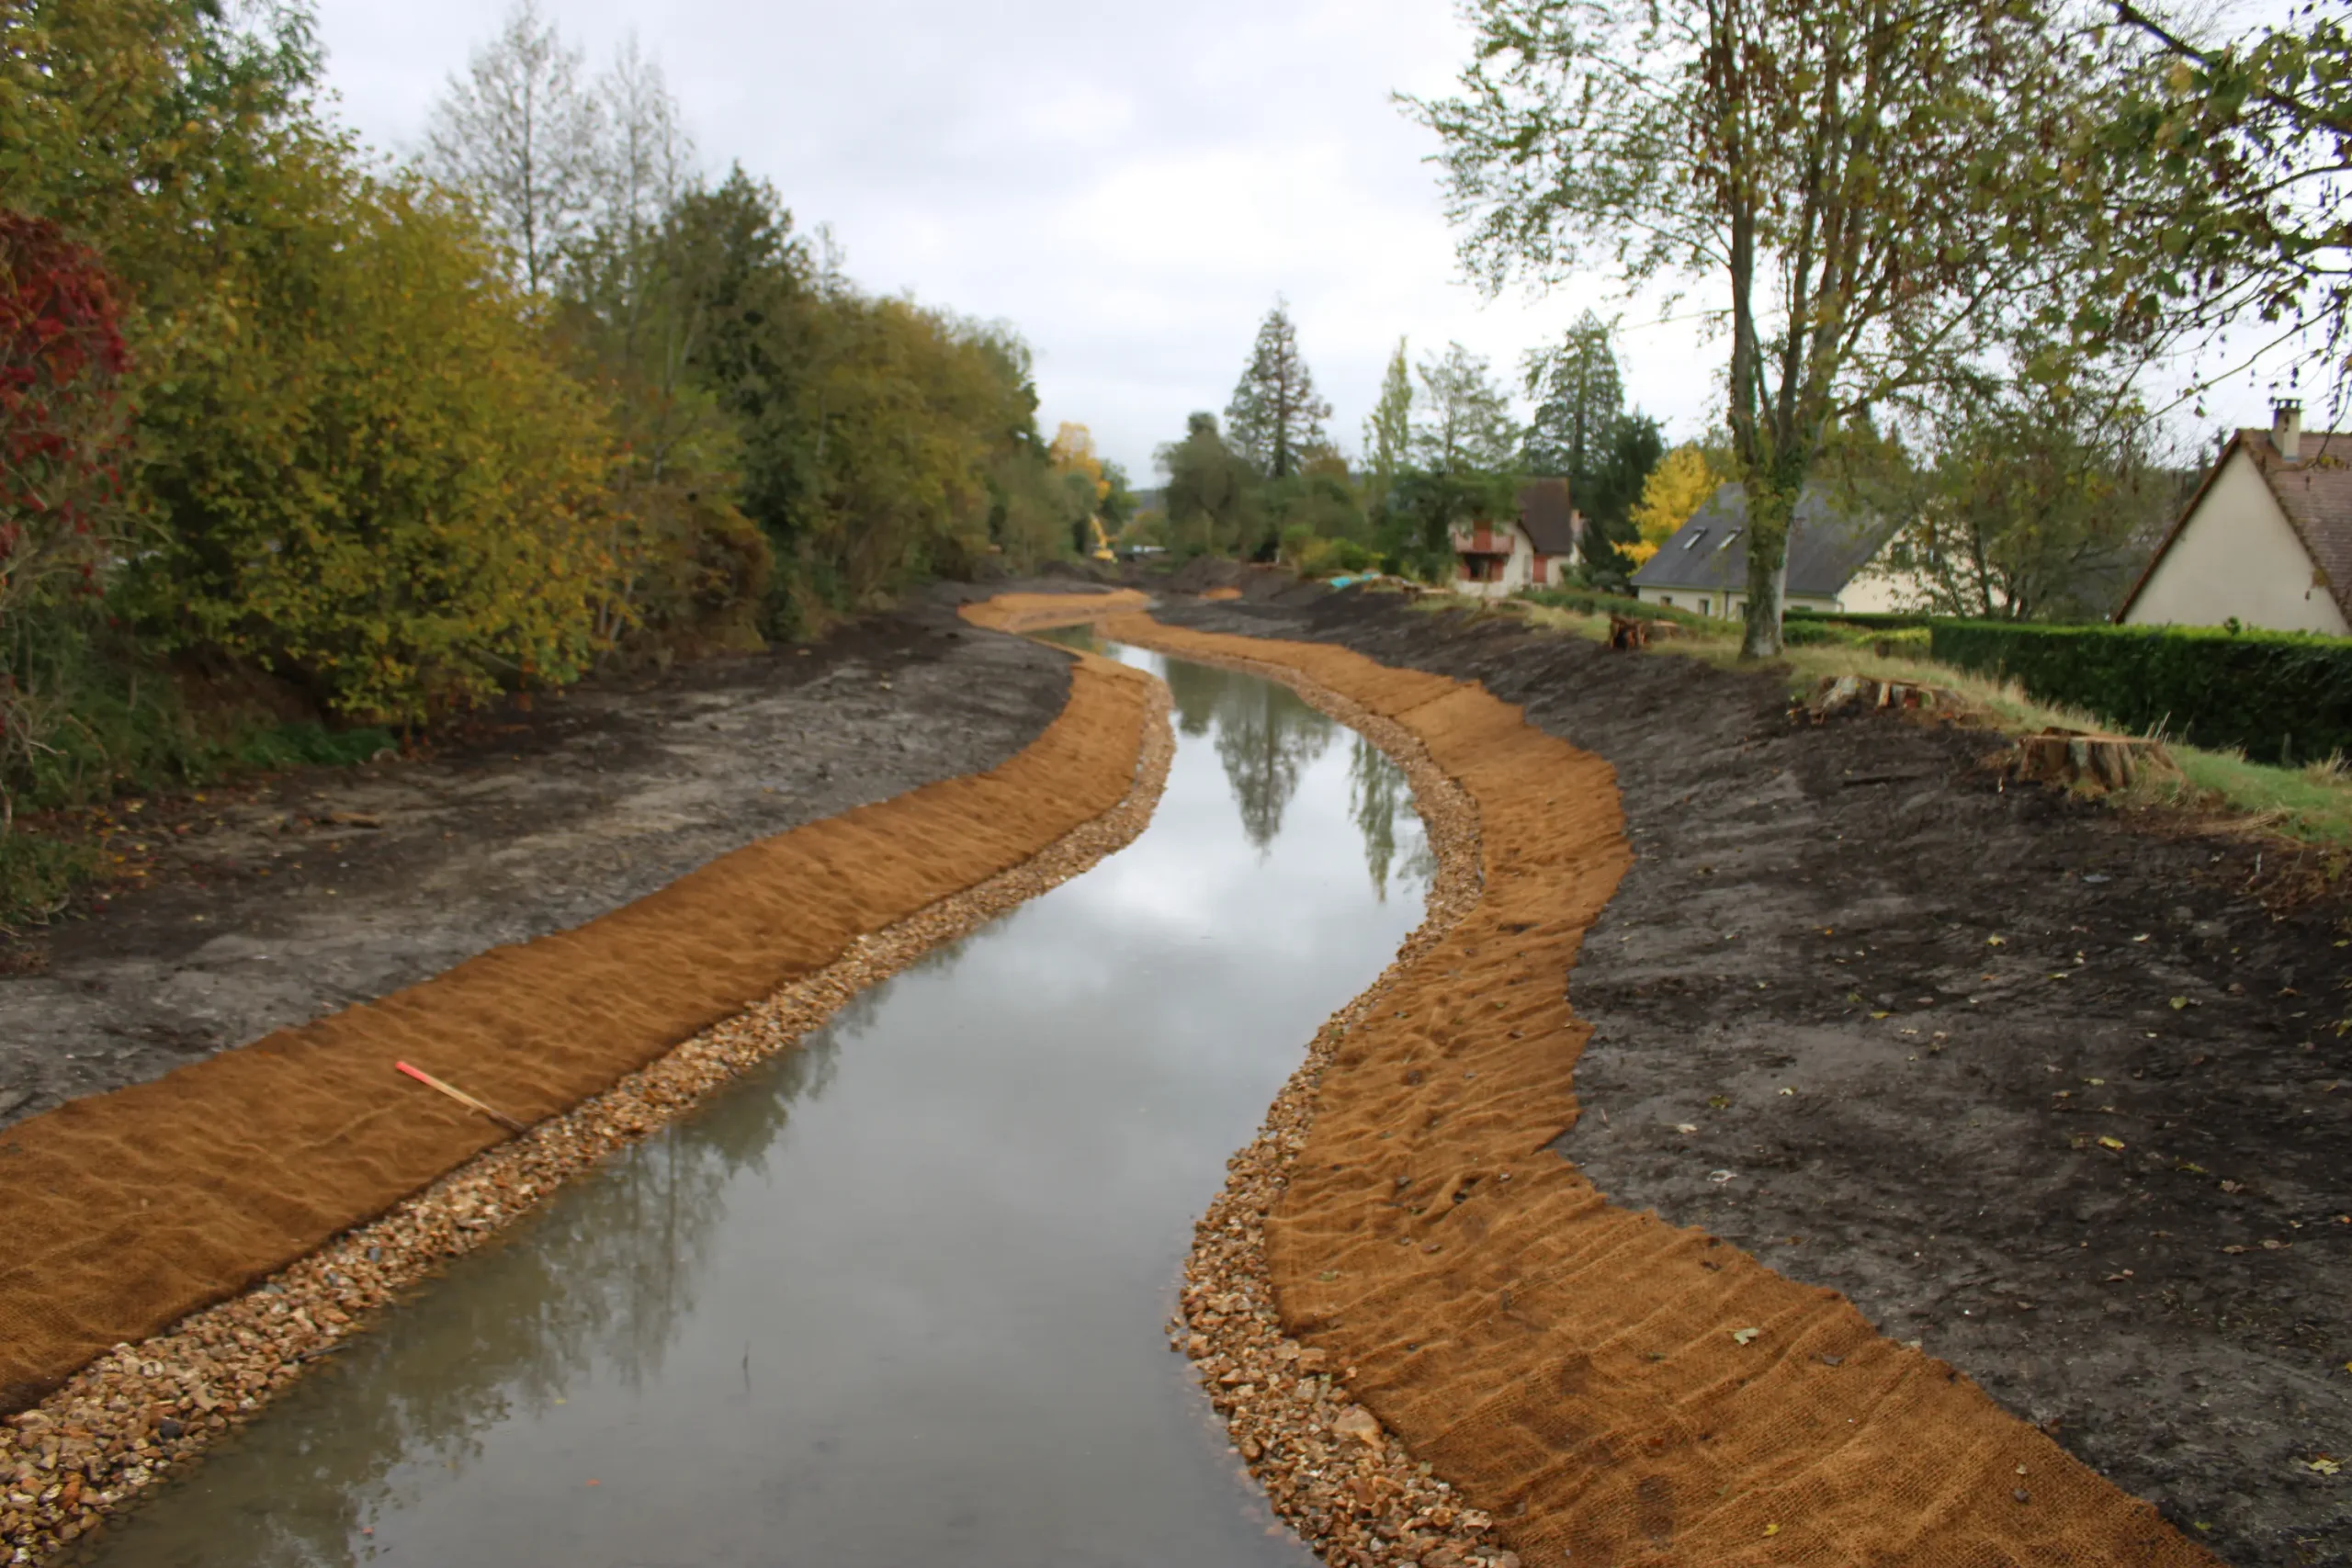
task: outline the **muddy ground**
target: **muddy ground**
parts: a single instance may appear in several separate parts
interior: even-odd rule
[[[1335,641],[1384,661],[1479,680],[1548,731],[1606,757],[1616,768],[1636,863],[1583,949],[1568,989],[1595,1032],[1577,1072],[1584,1115],[1555,1145],[1615,1199],[1733,1240],[1792,1278],[1841,1289],[1884,1331],[1960,1366],[2000,1401],[2241,1568],[2352,1562],[2352,1046],[2351,925],[2340,903],[2276,917],[2245,893],[2260,847],[2156,830],[1985,767],[1996,736],[1871,716],[1815,724],[1791,716],[1783,682],[1666,655],[1617,655],[1580,638],[1532,637],[1502,619],[1436,618],[1358,592],[1306,604],[1245,602],[1162,607],[1161,619],[1205,629]]]
[[[0,1125],[77,1097],[157,1077],[187,1061],[425,979],[487,948],[567,928],[621,906],[747,842],[940,779],[994,767],[1029,742],[1060,711],[1069,685],[1067,661],[1030,642],[962,625],[954,605],[972,591],[944,590],[814,646],[702,663],[646,681],[594,682],[484,719],[420,760],[295,773],[117,810],[126,875],[83,894],[62,919],[0,946]]]

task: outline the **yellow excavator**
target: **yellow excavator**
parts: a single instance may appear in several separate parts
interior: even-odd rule
[[[1113,562],[1116,558],[1109,542],[1099,515],[1089,514],[1088,522],[1091,532],[1092,546],[1089,553],[1091,558],[1104,562]]]

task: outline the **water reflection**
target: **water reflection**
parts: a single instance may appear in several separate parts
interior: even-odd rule
[[[1353,734],[1350,764],[1351,816],[1363,837],[1366,862],[1376,896],[1385,902],[1390,886],[1392,866],[1396,866],[1396,881],[1418,894],[1434,878],[1437,869],[1435,854],[1411,807],[1409,789],[1400,770],[1367,739]],[[1397,865],[1400,821],[1406,829],[1402,864]]]
[[[1320,1019],[1374,977],[1418,917],[1418,900],[1385,899],[1426,856],[1402,780],[1376,751],[1334,748],[1331,722],[1263,682],[1114,649],[1167,674],[1184,735],[1151,827],[1127,850],[861,998],[824,1033],[567,1192],[499,1245],[464,1260],[79,1560],[119,1568],[322,1568],[346,1563],[823,1564],[860,1568],[944,1561],[972,1568],[1215,1562],[1233,1568],[1311,1568],[1304,1550],[1253,1503],[1204,1402],[1157,1336],[1192,1221]]]
[[[1200,665],[1171,663],[1167,671],[1180,731],[1196,737],[1215,731],[1215,745],[1238,804],[1245,834],[1262,852],[1281,831],[1283,814],[1296,792],[1303,772],[1324,753],[1339,727],[1287,688],[1264,680]]]

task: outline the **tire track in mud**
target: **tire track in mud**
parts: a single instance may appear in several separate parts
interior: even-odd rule
[[[1122,641],[1255,667],[1401,726],[1476,803],[1484,896],[1329,1026],[1202,1226],[1195,1261],[1212,1279],[1187,1292],[1186,1306],[1229,1429],[1273,1497],[1330,1562],[1371,1565],[1419,1550],[1426,1565],[1494,1559],[1475,1527],[1490,1517],[1511,1555],[1528,1562],[2212,1564],[2216,1560],[1939,1360],[1881,1337],[1841,1294],[1790,1281],[1720,1239],[1615,1206],[1548,1146],[1577,1118],[1572,1072],[1587,1035],[1558,983],[1630,860],[1609,765],[1541,732],[1474,684],[1389,668],[1336,648],[1184,630],[1127,614],[1103,623]],[[1345,1388],[1474,1509],[1419,1501],[1403,1519],[1380,1483],[1395,1456],[1370,1433],[1353,1463],[1295,1414],[1301,1359],[1341,1371]]]

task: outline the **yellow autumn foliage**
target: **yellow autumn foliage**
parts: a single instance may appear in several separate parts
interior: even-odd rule
[[[1698,445],[1687,443],[1669,451],[1646,478],[1640,499],[1629,514],[1638,532],[1638,540],[1625,547],[1624,554],[1637,565],[1647,561],[1723,483],[1723,477],[1714,471]]]

